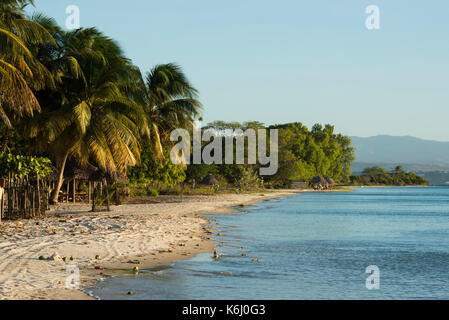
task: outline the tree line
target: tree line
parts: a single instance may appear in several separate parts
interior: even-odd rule
[[[351,171],[350,167],[355,158],[350,138],[334,132],[334,127],[330,125],[323,126],[319,124],[314,125],[311,130],[300,123],[296,123],[268,126],[256,121],[242,123],[234,122],[216,121],[207,125],[204,129],[213,129],[219,132],[240,129],[244,131],[248,129],[278,129],[278,148],[279,168],[276,174],[271,176],[256,177],[259,168],[259,164],[253,165],[189,165],[186,174],[186,179],[200,181],[210,173],[224,177],[228,181],[239,185],[243,177],[252,180],[255,185],[260,184],[262,179],[264,185],[270,187],[290,187],[293,180],[309,181],[314,177],[320,175],[331,177],[338,183],[344,184],[350,182]]]
[[[364,169],[361,175],[357,175],[351,176],[351,185],[384,185],[395,186],[418,185],[428,185],[429,183],[426,179],[412,172],[405,172],[402,166],[397,166],[392,172],[388,172],[383,168],[377,166]]]

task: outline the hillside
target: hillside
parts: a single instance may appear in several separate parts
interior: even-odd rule
[[[380,135],[378,136],[365,138],[357,137],[351,137],[353,145],[357,148],[356,155],[357,162],[375,163],[401,163],[414,164],[437,165],[449,166],[449,142],[444,142],[425,140],[408,136],[401,137],[395,136]]]
[[[351,137],[352,141],[352,145],[356,148],[356,160],[352,167],[353,173],[358,174],[364,169],[376,165],[390,171],[397,165],[402,165],[405,170],[417,172],[425,177],[433,184],[445,184],[449,179],[449,142],[443,142],[428,140],[407,136],[398,136],[381,135],[367,138],[357,137]]]

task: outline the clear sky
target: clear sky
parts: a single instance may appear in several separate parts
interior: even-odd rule
[[[269,124],[298,121],[310,126],[317,122],[334,124],[337,131],[348,135],[369,136],[380,134],[407,135],[449,142],[449,2],[445,0],[316,0],[312,1],[290,0],[166,0],[162,1],[144,0],[35,0],[37,10],[53,17],[64,26],[66,15],[65,10],[68,5],[79,5],[82,27],[95,26],[120,42],[129,57],[145,72],[156,64],[174,62],[180,64],[201,94],[205,122],[216,120],[235,121],[257,120]],[[365,10],[368,5],[377,5],[380,9],[380,30],[366,30],[365,23],[367,16]]]

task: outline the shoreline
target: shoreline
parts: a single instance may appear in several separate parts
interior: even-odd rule
[[[39,220],[3,221],[0,225],[0,299],[25,300],[91,300],[95,298],[86,291],[87,287],[106,278],[116,276],[120,272],[132,273],[133,268],[146,269],[191,258],[201,253],[212,253],[216,244],[212,236],[213,228],[208,226],[210,219],[205,215],[224,214],[235,211],[231,207],[250,205],[265,200],[288,197],[305,191],[302,190],[264,190],[263,192],[251,194],[229,194],[210,196],[196,196],[172,197],[166,202],[143,204],[127,204],[111,208],[113,212],[91,213],[87,212],[90,206],[85,204],[74,205],[62,204],[53,208],[48,217]],[[65,284],[67,278],[66,267],[75,264],[79,269],[81,289],[66,289]],[[48,257],[55,254],[67,258],[67,262],[39,260],[40,256]],[[70,256],[74,257],[74,261],[68,261]],[[95,259],[96,255],[100,255],[100,259]],[[102,270],[95,270],[96,265]]]
[[[414,187],[432,187],[432,185],[405,185],[401,186],[395,185],[360,185],[358,186],[355,185],[351,186],[346,186],[349,188],[395,188]]]

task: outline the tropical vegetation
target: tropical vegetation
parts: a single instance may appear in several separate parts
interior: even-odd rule
[[[429,183],[426,179],[420,176],[413,172],[405,172],[401,166],[397,166],[392,172],[388,172],[384,169],[377,166],[364,169],[361,175],[351,176],[351,185],[387,185],[391,186],[422,185],[428,185]]]

